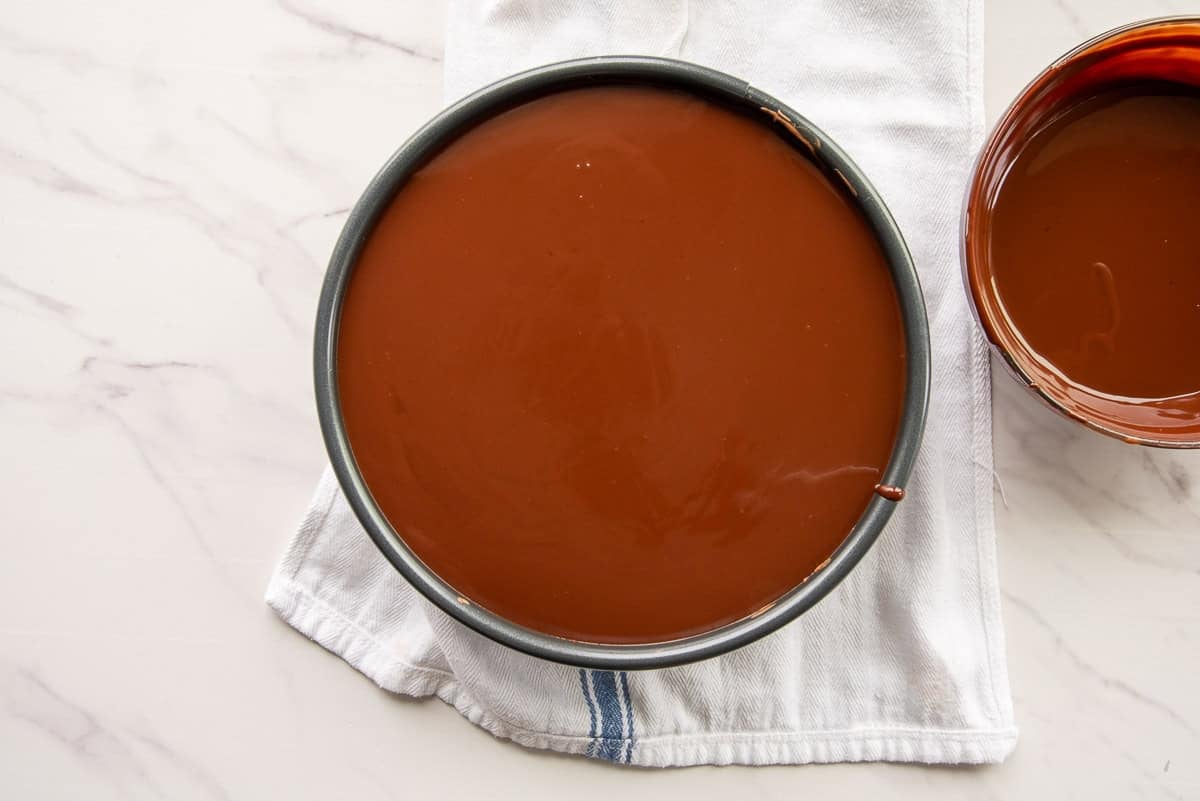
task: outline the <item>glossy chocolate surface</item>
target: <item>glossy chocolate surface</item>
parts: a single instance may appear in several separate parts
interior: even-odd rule
[[[1071,107],[1032,139],[1009,168],[993,207],[991,250],[994,282],[1004,310],[1055,379],[1121,404],[1200,413],[1200,211],[1200,92],[1172,83],[1134,84],[1105,91]]]
[[[596,643],[658,642],[706,631],[754,613],[797,585],[828,559],[872,498],[891,452],[904,392],[905,340],[889,268],[866,222],[843,194],[765,116],[761,121],[683,92],[630,86],[565,90],[522,104],[467,131],[414,173],[375,227],[355,266],[342,310],[337,356],[340,405],[355,459],[377,504],[421,560],[470,601],[534,630]]]

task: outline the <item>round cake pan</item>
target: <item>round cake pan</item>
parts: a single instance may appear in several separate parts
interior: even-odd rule
[[[576,666],[603,669],[662,668],[712,657],[741,647],[783,626],[824,598],[850,572],[876,540],[893,512],[895,502],[874,495],[852,529],[824,566],[763,611],[705,633],[667,642],[629,645],[595,644],[564,639],[521,627],[467,600],[422,563],[377,507],[355,462],[339,406],[336,353],[341,306],[357,259],[377,220],[411,174],[450,140],[469,127],[515,105],[553,91],[602,84],[638,84],[680,89],[762,118],[821,168],[832,182],[843,185],[873,231],[889,265],[897,294],[906,340],[906,388],[898,433],[881,484],[904,487],[914,463],[924,428],[930,377],[929,337],[925,309],[916,272],[899,229],[872,185],[844,152],[818,128],[774,98],[731,76],[691,63],[647,57],[599,57],[546,65],[500,80],[446,108],[399,148],[368,186],[352,210],[332,254],[319,303],[315,333],[315,389],[320,424],[331,463],[350,506],[380,551],[406,580],[445,613],[496,642],[534,656]]]

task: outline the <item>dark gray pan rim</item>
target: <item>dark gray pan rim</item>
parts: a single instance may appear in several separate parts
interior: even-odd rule
[[[449,106],[402,144],[368,186],[352,210],[333,250],[319,301],[314,342],[315,391],[321,429],[332,466],[350,506],[380,551],[404,578],[442,611],[482,635],[526,654],[574,666],[615,670],[662,668],[710,658],[748,644],[792,621],[832,591],[872,546],[892,514],[895,504],[876,495],[826,565],[763,611],[706,633],[662,643],[619,645],[580,642],[540,633],[513,623],[469,601],[427,568],[403,541],[376,505],[357,467],[345,431],[337,392],[336,351],[341,305],[360,250],[383,210],[413,171],[455,134],[507,107],[552,91],[606,83],[629,83],[679,88],[763,116],[764,124],[773,125],[835,180],[844,182],[877,237],[887,259],[897,291],[906,336],[907,384],[898,435],[881,483],[903,488],[913,467],[922,438],[929,395],[930,353],[926,312],[917,275],[900,230],[872,185],[845,153],[817,127],[778,100],[729,75],[687,62],[636,56],[610,56],[567,61],[540,67],[501,80]]]

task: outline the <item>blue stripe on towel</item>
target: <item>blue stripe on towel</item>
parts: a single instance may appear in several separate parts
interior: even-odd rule
[[[620,761],[623,742],[622,731],[623,726],[621,705],[617,694],[616,677],[614,671],[592,671],[592,686],[595,692],[596,702],[601,714],[600,726],[599,757],[613,762]]]
[[[621,684],[625,705],[627,728],[627,738],[624,762],[628,764],[631,760],[633,747],[635,742],[634,721],[627,673],[623,670],[620,674]]]
[[[589,735],[590,739],[586,752],[587,757],[593,756],[596,744],[596,710],[591,698],[587,683],[587,676],[585,670],[580,667],[579,674],[581,689],[587,705],[590,720]]]

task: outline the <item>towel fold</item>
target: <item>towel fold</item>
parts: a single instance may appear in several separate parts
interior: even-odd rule
[[[448,101],[521,68],[574,57],[607,54],[649,54],[687,59],[736,75],[784,101],[822,128],[850,153],[887,201],[907,239],[923,283],[932,333],[933,387],[925,440],[904,501],[873,549],[835,591],[811,611],[773,635],[728,655],[690,666],[643,672],[589,671],[544,662],[498,646],[447,617],[410,588],[374,547],[348,507],[330,470],[321,478],[314,501],[269,585],[266,599],[284,620],[390,691],[418,697],[435,695],[493,734],[528,746],[641,765],[754,764],[881,760],[938,763],[998,763],[1016,744],[999,608],[992,509],[989,373],[986,349],[971,320],[959,275],[957,232],[962,192],[981,133],[981,9],[978,0],[871,3],[837,0],[708,3],[565,0],[450,0],[445,75]]]

